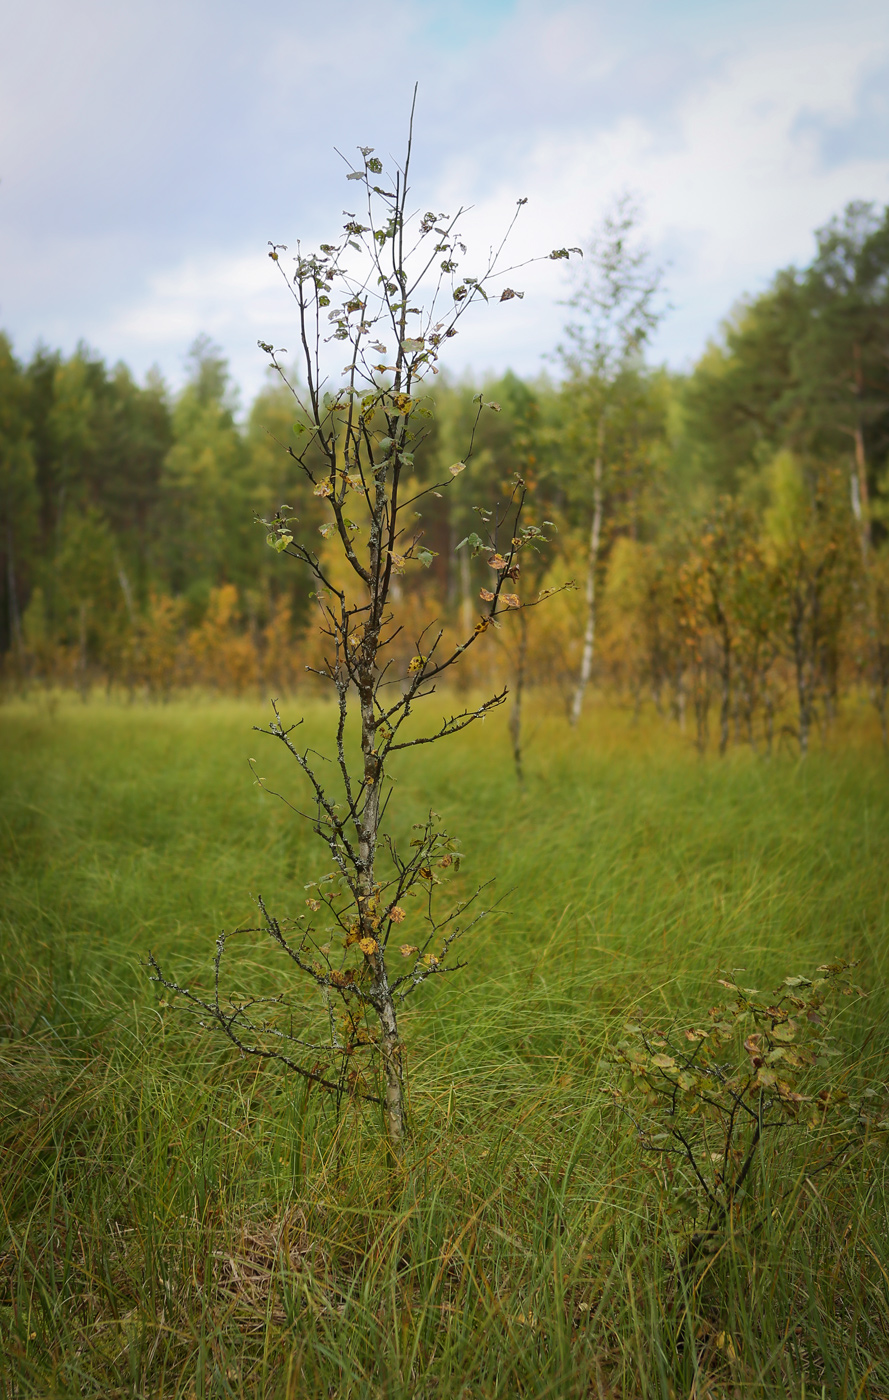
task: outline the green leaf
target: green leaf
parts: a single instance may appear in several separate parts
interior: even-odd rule
[[[434,558],[437,557],[437,552],[424,548],[419,550],[416,557],[425,568],[429,568]]]
[[[288,533],[283,533],[277,537],[274,543],[274,547],[278,553],[284,552],[293,541],[293,537]]]
[[[455,549],[459,549],[468,544],[475,553],[485,548],[484,543],[478,535],[479,534],[473,532],[459,543]]]

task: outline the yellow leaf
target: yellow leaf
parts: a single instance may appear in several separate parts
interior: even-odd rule
[[[319,911],[321,907],[320,902],[312,898],[306,899],[306,904],[311,911],[315,912]]]
[[[507,608],[516,609],[522,608],[521,601],[518,595],[514,594],[504,594],[500,596],[502,601],[506,606]]]
[[[465,463],[461,462],[457,462],[450,466],[449,470],[451,475],[455,477],[460,473],[465,470]]]
[[[488,602],[493,601],[495,594],[486,588],[482,588],[479,595],[482,600]]]
[[[717,1335],[716,1342],[717,1348],[723,1352],[729,1360],[737,1360],[737,1355],[731,1334],[726,1332],[721,1332]]]
[[[416,946],[405,944],[400,946],[400,952],[403,957],[409,957],[419,952]]]
[[[374,938],[367,936],[359,940],[359,946],[363,953],[370,955],[377,951],[378,943]]]
[[[315,485],[313,495],[320,497],[329,497],[332,493],[332,486],[330,480],[326,479]]]
[[[405,910],[398,906],[393,906],[389,911],[388,916],[392,923],[399,923],[403,922],[406,916]]]

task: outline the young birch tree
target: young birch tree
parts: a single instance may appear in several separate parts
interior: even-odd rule
[[[628,196],[623,195],[608,213],[586,252],[584,269],[567,304],[577,317],[566,326],[567,344],[558,351],[568,373],[567,391],[572,405],[577,449],[585,493],[591,484],[592,509],[587,554],[584,633],[581,665],[570,714],[571,725],[578,724],[592,670],[596,625],[596,587],[604,524],[608,419],[618,405],[622,383],[639,370],[645,345],[664,314],[656,305],[663,272],[653,264],[649,249],[635,239],[640,216]]]
[[[269,251],[294,302],[302,386],[286,372],[283,349],[260,343],[295,401],[297,445],[287,448],[329,513],[319,529],[325,545],[304,532],[286,504],[265,525],[269,545],[309,571],[327,648],[317,673],[334,688],[337,720],[331,767],[322,769],[317,753],[297,740],[298,723],[285,723],[274,700],[272,721],[262,731],[284,747],[305,779],[309,799],[299,811],[328,849],[331,869],[305,901],[308,912],[286,921],[257,900],[263,930],[315,993],[325,1035],[313,1023],[307,1002],[291,996],[221,998],[219,985],[227,934],[217,938],[213,996],[208,999],[167,979],[151,956],[152,977],[246,1054],[274,1060],[323,1089],[380,1104],[392,1154],[401,1153],[406,1131],[402,1040],[397,1019],[405,999],[429,978],[457,969],[452,946],[480,917],[473,895],[439,912],[435,886],[460,867],[458,845],[431,812],[405,851],[384,826],[391,764],[398,753],[453,736],[503,703],[505,690],[417,733],[410,723],[416,707],[500,615],[536,604],[519,596],[520,557],[543,533],[521,519],[525,485],[518,475],[502,508],[479,510],[479,528],[459,545],[487,560],[491,576],[469,634],[449,650],[436,620],[415,639],[407,668],[399,667],[398,577],[431,564],[417,507],[423,496],[444,492],[463,472],[472,454],[473,427],[463,455],[432,486],[411,485],[413,454],[431,414],[422,394],[442,350],[470,306],[496,292],[502,304],[523,295],[498,280],[516,269],[502,267],[505,239],[473,277],[462,273],[461,214],[413,213],[409,205],[410,134],[404,164],[387,173],[369,146],[346,177],[361,200],[336,242],[288,261],[282,244]],[[499,407],[478,396],[474,420]],[[330,348],[346,362],[339,373],[330,370]],[[394,946],[403,922],[415,940]],[[548,257],[560,261],[576,250],[556,249]],[[358,753],[353,741],[357,707]]]

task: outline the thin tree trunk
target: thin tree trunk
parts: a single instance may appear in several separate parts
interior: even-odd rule
[[[380,1028],[379,1048],[384,1080],[383,1109],[385,1128],[390,1154],[397,1160],[402,1155],[405,1133],[405,1120],[401,1046],[394,999],[388,981],[384,953],[378,942],[380,920],[375,865],[379,833],[382,766],[377,747],[378,741],[374,696],[379,677],[376,660],[378,654],[386,600],[383,557],[383,523],[389,504],[383,482],[377,484],[374,516],[369,539],[371,590],[369,614],[360,646],[356,680],[360,706],[364,791],[366,795],[358,826],[359,890],[358,922],[366,963],[372,978],[368,997],[377,1015]]]
[[[860,417],[853,431],[855,474],[853,479],[852,504],[860,530],[862,554],[866,564],[871,541],[871,533],[866,453],[862,423]],[[852,347],[855,364],[855,392],[860,404],[865,390],[865,383],[860,346],[856,344]]]
[[[522,707],[527,651],[527,620],[523,609],[519,614],[520,635],[516,669],[515,685],[509,723],[510,734],[517,777],[520,788],[524,786],[524,779],[522,749]]]
[[[448,516],[448,547],[446,593],[446,605],[449,616],[453,613],[457,601],[458,591],[458,574],[460,557],[457,553],[456,547],[458,542],[457,528],[453,503],[451,501]]]
[[[876,644],[874,687],[874,703],[879,715],[883,748],[889,750],[889,727],[887,727],[887,697],[889,697],[889,644],[882,643],[878,638]]]
[[[23,638],[16,576],[14,562],[12,528],[8,522],[7,527],[7,561],[9,628],[10,643],[20,659],[23,651]]]
[[[380,821],[380,764],[376,749],[376,720],[373,701],[375,675],[371,666],[360,677],[359,689],[362,729],[362,750],[364,758],[364,780],[367,796],[359,828],[360,885],[362,891],[359,917],[362,939],[370,939],[377,945],[378,926],[375,863]],[[378,944],[375,951],[367,955],[373,977],[369,996],[380,1023],[380,1053],[385,1084],[383,1107],[387,1138],[393,1155],[400,1156],[405,1134],[401,1045],[394,1000],[388,982],[383,954]],[[372,656],[376,650],[375,637],[367,638],[368,651]]]
[[[115,550],[115,560],[119,583],[124,599],[129,623],[131,627],[135,625],[135,606],[133,593],[131,585],[121,560]]]
[[[798,703],[798,734],[801,758],[807,756],[812,713],[811,697],[812,681],[804,634],[805,622],[805,604],[802,600],[796,599],[796,610],[792,625],[794,656]]]
[[[82,600],[79,606],[79,634],[78,667],[80,674],[80,688],[82,701],[86,702],[89,691],[87,641],[87,603]]]
[[[694,680],[695,689],[694,694],[694,703],[696,723],[696,746],[699,754],[703,755],[706,751],[709,738],[709,712],[711,699],[709,681],[704,672],[704,661],[697,664],[697,673]]]
[[[731,704],[731,640],[726,626],[723,630],[722,649],[721,681],[722,691],[720,713],[720,734],[719,753],[723,757],[728,748]]]
[[[460,555],[460,582],[461,614],[461,627],[464,639],[470,635],[473,625],[472,620],[471,571],[470,558],[468,548],[464,548]]]
[[[685,728],[686,698],[684,671],[680,660],[676,666],[671,679],[673,690],[670,705],[672,715],[679,728],[680,732],[684,734]]]
[[[588,566],[586,586],[586,620],[581,667],[570,718],[571,725],[576,726],[580,719],[585,692],[591,676],[596,624],[596,577],[600,546],[603,509],[603,497],[602,484],[605,420],[602,414],[599,419],[597,437],[597,452],[594,464],[594,504],[588,555]]]

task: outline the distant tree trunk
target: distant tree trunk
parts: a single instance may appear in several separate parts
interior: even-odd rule
[[[871,533],[867,471],[867,461],[862,421],[859,417],[853,430],[854,456],[854,473],[852,481],[852,506],[860,529],[862,554],[866,564],[871,541]],[[860,404],[865,392],[865,383],[860,346],[856,344],[852,347],[855,364],[855,392]]]
[[[728,748],[731,706],[731,639],[727,625],[724,620],[722,630],[722,651],[720,671],[721,691],[720,720],[720,733],[719,752],[722,757]]]
[[[585,692],[591,676],[596,624],[596,577],[600,547],[603,510],[603,495],[602,484],[605,423],[604,414],[599,417],[597,436],[597,450],[594,467],[593,513],[589,545],[586,590],[586,620],[581,667],[570,718],[571,725],[576,726],[580,718]]]
[[[519,621],[520,633],[512,707],[510,715],[509,728],[517,777],[520,788],[524,786],[524,779],[522,749],[522,706],[527,654],[527,617],[523,608],[519,613]]]
[[[671,701],[671,708],[673,717],[677,724],[681,733],[685,733],[686,709],[685,673],[680,659],[676,664],[672,679],[673,693]]]
[[[792,601],[791,632],[798,701],[798,736],[801,756],[807,756],[813,712],[814,680],[814,657],[812,653],[811,639],[806,636],[806,630],[815,631],[814,620],[807,630],[807,615],[815,600],[807,600],[799,587]]]
[[[707,662],[702,660],[696,664],[694,679],[694,703],[696,726],[696,747],[700,755],[705,754],[709,741],[709,714],[711,697],[709,679],[706,673]]]
[[[9,638],[12,649],[21,657],[23,650],[23,640],[20,610],[14,560],[12,529],[11,524],[7,523],[7,573],[9,628]]]
[[[448,516],[448,546],[446,596],[446,604],[449,615],[453,612],[457,601],[458,590],[457,586],[461,555],[457,554],[456,547],[459,541],[452,503]]]
[[[87,601],[81,600],[79,607],[78,656],[79,685],[82,701],[87,702],[89,691],[87,635]]]
[[[468,547],[460,552],[460,587],[461,609],[461,629],[464,638],[469,636],[472,630],[472,624],[471,569]]]
[[[136,618],[135,603],[131,584],[122,562],[115,549],[115,561],[119,582],[123,596],[130,626],[134,626]]]

